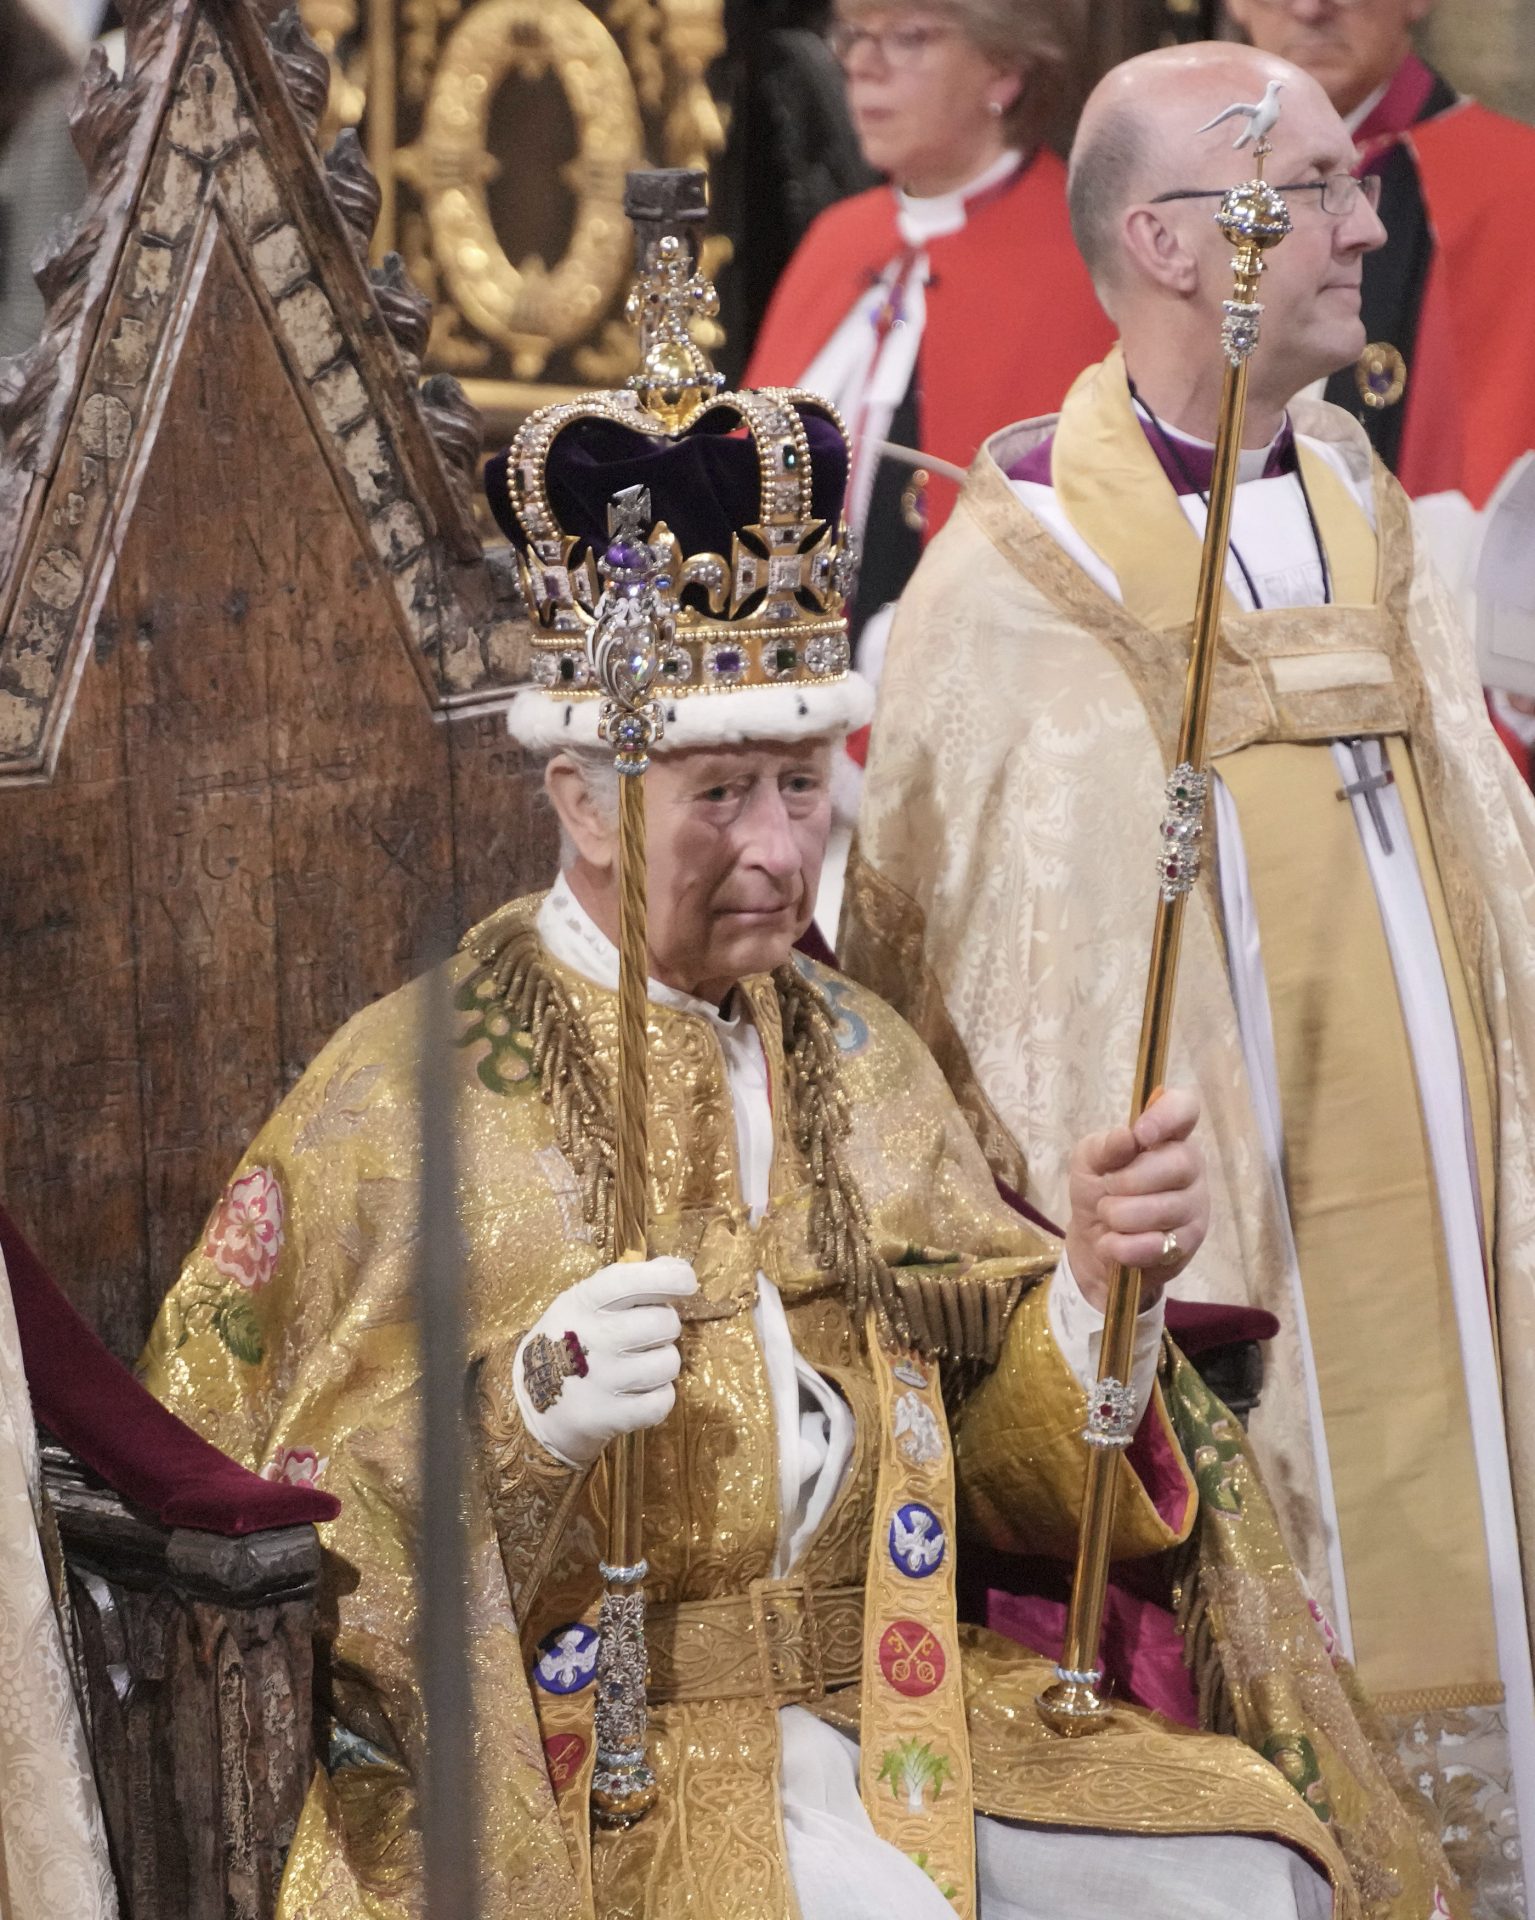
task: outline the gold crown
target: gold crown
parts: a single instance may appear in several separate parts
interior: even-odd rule
[[[503,523],[513,535],[525,601],[535,620],[532,670],[535,683],[564,697],[601,696],[588,648],[604,586],[603,562],[627,543],[644,542],[660,563],[654,586],[667,637],[658,654],[655,691],[669,697],[755,686],[776,687],[824,683],[848,673],[847,607],[855,566],[845,522],[817,518],[814,501],[816,473],[807,415],[829,421],[845,446],[845,431],[835,410],[817,396],[793,389],[721,393],[723,383],[695,338],[695,323],[718,310],[714,288],[697,268],[688,225],[703,217],[702,176],[654,173],[630,176],[628,208],[636,223],[639,270],[625,313],[639,331],[640,368],[624,390],[597,392],[535,412],[520,428],[504,458]],[[606,421],[671,445],[743,431],[755,455],[758,504],[747,524],[729,527],[728,549],[685,554],[662,512],[649,527],[630,523],[614,548],[561,526],[548,494],[551,451],[566,431],[588,421]]]

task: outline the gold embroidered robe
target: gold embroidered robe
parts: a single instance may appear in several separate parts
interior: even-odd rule
[[[1049,1212],[1062,1207],[1070,1142],[1128,1106],[1149,947],[1154,840],[1181,702],[1198,543],[1131,414],[1117,356],[1080,382],[1066,409],[1110,479],[1070,472],[1062,507],[1124,583],[1127,605],[1115,603],[1068,557],[1011,490],[1003,468],[1057,422],[1011,428],[980,454],[956,514],[904,600],[883,682],[840,945],[847,966],[904,1011],[936,1053],[997,1167]],[[1332,470],[1311,476],[1342,605],[1252,615],[1227,609],[1211,721],[1212,753],[1242,812],[1269,970],[1286,1119],[1313,1115],[1323,1074],[1348,1046],[1368,1066],[1396,998],[1354,832],[1323,742],[1354,733],[1386,739],[1424,873],[1462,1043],[1482,1173],[1513,1486],[1522,1525],[1526,1593],[1534,1591],[1535,1159],[1528,1092],[1535,1063],[1535,810],[1492,732],[1453,608],[1414,544],[1404,496],[1378,465],[1373,473],[1379,550]],[[1290,1543],[1318,1594],[1328,1590],[1313,1442],[1287,1267],[1286,1223],[1268,1169],[1227,972],[1215,858],[1207,858],[1186,927],[1169,1078],[1200,1088],[1214,1208],[1211,1241],[1188,1282],[1208,1294],[1269,1307],[1282,1320],[1253,1434]],[[1431,1790],[1466,1873],[1503,1885],[1508,1751],[1488,1673],[1488,1577],[1461,1402],[1443,1424],[1461,1446],[1456,1492],[1374,1544],[1406,1565],[1395,1586],[1374,1582],[1391,1672],[1382,1689],[1404,1757]],[[1430,1271],[1406,1311],[1377,1291],[1353,1329],[1318,1359],[1323,1388],[1351,1394],[1356,1478],[1412,1445],[1416,1393],[1461,1391],[1454,1322]],[[1363,1194],[1317,1160],[1303,1124],[1288,1166],[1297,1239],[1330,1231],[1340,1276],[1383,1205],[1435,1232],[1434,1197],[1397,1167]],[[1483,1687],[1413,1692],[1409,1658],[1417,1582],[1437,1597],[1432,1555],[1437,1531],[1450,1566],[1473,1574],[1441,1637],[1465,1640]],[[1389,1125],[1423,1160],[1410,1062],[1387,1091],[1380,1079],[1329,1148],[1335,1161],[1363,1157]],[[1361,955],[1338,928],[1337,852],[1358,865],[1352,901],[1373,929],[1379,1004],[1329,1011],[1357,981]],[[1334,408],[1297,403],[1297,433],[1332,444],[1367,482],[1371,455],[1360,431]],[[1282,889],[1261,882],[1287,862],[1289,925],[1266,918]],[[1341,1292],[1316,1300],[1307,1303],[1329,1329],[1352,1309]]]
[[[836,1070],[851,1116],[844,1154],[877,1247],[942,1358],[954,1425],[930,1360],[869,1352],[814,1248],[815,1188],[804,1157],[802,1085],[786,1057],[782,983],[743,983],[769,1062],[776,1141],[769,1210],[755,1227],[742,1214],[731,1102],[718,1040],[701,1017],[651,1006],[652,1246],[692,1260],[702,1285],[686,1316],[678,1406],[645,1448],[655,1811],[629,1835],[590,1834],[591,1688],[580,1684],[597,1594],[606,1476],[570,1472],[533,1443],[518,1418],[509,1372],[520,1336],[559,1290],[603,1263],[600,1102],[616,1057],[615,997],[548,961],[531,930],[536,903],[517,902],[477,930],[452,968],[461,1225],[467,1248],[479,1467],[468,1509],[481,1863],[486,1920],[602,1914],[657,1920],[793,1920],[776,1788],[779,1704],[797,1700],[862,1733],[865,1799],[881,1832],[943,1866],[958,1913],[973,1913],[972,1810],[1090,1829],[1268,1834],[1301,1849],[1337,1888],[1337,1911],[1420,1919],[1447,1878],[1379,1768],[1303,1604],[1231,1421],[1181,1368],[1147,1415],[1165,1428],[1178,1407],[1205,1500],[1184,1546],[1125,1466],[1119,1551],[1183,1553],[1182,1600],[1212,1710],[1247,1742],[1189,1733],[1128,1707],[1087,1747],[1042,1735],[1030,1705],[1047,1667],[1007,1641],[954,1624],[952,1582],[905,1579],[886,1550],[887,1530],[917,1497],[954,1532],[953,1486],[966,1524],[1011,1547],[1069,1549],[1082,1482],[1085,1395],[1050,1338],[1041,1286],[1055,1249],[1001,1205],[959,1111],[913,1032],[868,992],[806,966],[834,1021]],[[153,1389],[225,1449],[263,1472],[318,1478],[343,1503],[326,1539],[325,1631],[335,1727],[288,1862],[283,1920],[394,1920],[421,1910],[413,1780],[422,1755],[422,1705],[413,1654],[418,1374],[410,1320],[418,1130],[414,1080],[419,982],[358,1015],[325,1049],[252,1145],[160,1314],[145,1360]],[[781,1518],[771,1402],[750,1311],[760,1269],[779,1285],[795,1347],[840,1388],[855,1415],[858,1439],[843,1489],[789,1580],[769,1578]],[[882,1763],[911,1750],[941,1762],[912,1813]],[[927,1440],[903,1446],[894,1399],[920,1394]],[[891,1644],[886,1629],[916,1624],[924,1645]]]

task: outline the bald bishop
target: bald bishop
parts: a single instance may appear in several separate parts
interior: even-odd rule
[[[1361,263],[1383,241],[1375,182],[1355,179],[1349,133],[1315,80],[1255,50],[1213,45],[1145,55],[1105,79],[1084,116],[1070,173],[1073,225],[1121,344],[1074,386],[1059,416],[1009,427],[982,450],[956,512],[904,598],[883,686],[840,944],[845,965],[901,1007],[937,1053],[996,1167],[1048,1212],[1067,1205],[1067,1148],[1081,1128],[1128,1108],[1151,933],[1157,829],[1181,702],[1222,381],[1219,307],[1232,288],[1229,252],[1210,218],[1222,191],[1251,170],[1211,115],[1278,85],[1282,107],[1267,177],[1284,189],[1295,231],[1270,257],[1231,541],[1212,723],[1214,848],[1189,913],[1171,1075],[1201,1089],[1215,1202],[1213,1235],[1183,1289],[1266,1305],[1282,1318],[1255,1435],[1321,1616],[1356,1665],[1486,1916],[1525,1911],[1519,1829],[1535,1834],[1535,1711],[1526,1596],[1535,1550],[1535,1080],[1535,812],[1488,726],[1468,645],[1414,539],[1405,497],[1345,413],[1289,397],[1359,355]]]

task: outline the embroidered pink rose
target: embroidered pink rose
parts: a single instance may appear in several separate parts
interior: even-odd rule
[[[1308,1608],[1320,1632],[1330,1660],[1336,1665],[1338,1657],[1338,1643],[1336,1631],[1324,1612],[1315,1599],[1308,1597]]]
[[[280,1257],[284,1240],[282,1194],[275,1176],[266,1168],[256,1167],[232,1182],[223,1195],[207,1230],[203,1251],[218,1271],[251,1292],[269,1283]]]
[[[328,1463],[328,1456],[320,1456],[313,1448],[291,1447],[284,1449],[261,1469],[261,1478],[294,1486],[312,1486],[317,1484]]]

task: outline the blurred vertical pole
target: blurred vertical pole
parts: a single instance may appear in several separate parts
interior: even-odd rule
[[[421,984],[417,1073],[420,1121],[416,1303],[421,1382],[421,1507],[416,1570],[419,1605],[416,1643],[426,1717],[426,1765],[421,1791],[427,1920],[480,1920],[472,1704],[468,1646],[465,1498],[468,1452],[466,1406],[466,1275],[458,1208],[451,986],[443,964],[454,950],[445,906],[417,951],[420,970],[434,969]]]

